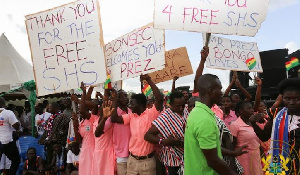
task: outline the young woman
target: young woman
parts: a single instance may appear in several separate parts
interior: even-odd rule
[[[260,149],[260,141],[255,132],[253,128],[249,119],[254,113],[251,103],[243,101],[242,101],[236,104],[236,111],[239,116],[239,118],[235,121],[231,123],[229,128],[231,132],[234,137],[234,144],[236,148],[243,146],[241,145],[246,145],[249,146],[243,150],[248,151],[248,153],[237,157],[244,170],[243,175],[250,175],[254,174],[256,175],[260,175],[263,173],[261,164]]]

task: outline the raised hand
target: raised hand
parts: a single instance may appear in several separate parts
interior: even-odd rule
[[[86,91],[86,88],[82,80],[80,88],[84,91]]]
[[[251,116],[249,119],[250,122],[257,122],[261,123],[262,122],[263,124],[264,120],[264,114],[262,113],[258,113],[256,114]]]
[[[176,75],[173,79],[173,81],[175,81],[179,79],[178,75],[177,77]]]
[[[140,81],[143,82],[141,81],[146,80],[148,82],[149,79],[150,81],[151,77],[147,74],[143,75],[140,75]]]
[[[209,53],[209,47],[204,46],[202,50],[201,51],[201,61],[204,61],[205,62]]]
[[[242,87],[241,83],[240,83],[239,79],[236,79],[235,84],[237,87]]]
[[[106,101],[104,102],[103,111],[103,117],[106,118],[110,117],[112,113],[113,109],[112,106],[112,102],[110,101]]]
[[[262,86],[262,81],[259,77],[255,76],[255,82],[258,86]]]
[[[112,87],[111,96],[113,99],[117,98],[117,91],[113,88]]]

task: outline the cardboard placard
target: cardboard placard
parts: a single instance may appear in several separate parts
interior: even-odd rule
[[[219,69],[231,70],[249,72],[264,72],[261,65],[261,61],[258,48],[257,43],[251,42],[245,42],[234,40],[227,39],[222,37],[214,36],[216,35],[211,35],[209,42],[209,54],[206,61],[206,66],[210,68]],[[206,37],[203,35],[204,39]]]
[[[164,69],[154,72],[150,74],[149,75],[154,83],[158,83],[163,82],[170,80],[172,80],[175,76],[182,77],[188,75],[193,74],[193,70],[189,59],[186,47],[183,47],[175,49],[168,51],[166,51],[165,56],[166,64]]]
[[[238,35],[255,36],[262,23],[266,18],[269,0],[220,0],[171,0],[155,0],[154,19],[154,27],[161,29],[190,31],[194,32]]]
[[[100,16],[100,8],[97,0],[80,0],[51,9],[26,16],[26,27],[31,51],[38,96],[41,96],[65,91],[78,88],[81,81],[89,85],[99,84],[105,82],[106,75],[105,66],[104,52],[101,46],[103,46],[103,40]]]
[[[126,79],[131,78],[138,76],[142,74],[150,73],[164,68],[165,60],[165,45],[164,30],[158,29],[153,29],[153,24],[149,24],[133,31],[114,40],[105,45],[105,52],[107,69],[110,73],[112,82]]]

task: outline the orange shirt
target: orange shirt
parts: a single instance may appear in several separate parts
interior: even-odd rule
[[[129,143],[129,150],[133,155],[140,156],[145,156],[153,152],[154,150],[154,144],[151,144],[151,143],[144,140],[144,137],[146,133],[150,128],[152,124],[152,120],[153,121],[157,118],[160,113],[155,107],[155,104],[151,109],[147,109],[140,115],[134,113],[122,115],[123,121],[124,119],[124,124],[130,124],[131,136]]]

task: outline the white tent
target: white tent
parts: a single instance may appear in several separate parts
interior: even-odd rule
[[[34,80],[33,70],[33,66],[28,63],[15,49],[3,33],[0,38],[0,88],[0,92],[6,92],[10,91],[11,84],[12,85],[20,85],[27,81]]]

